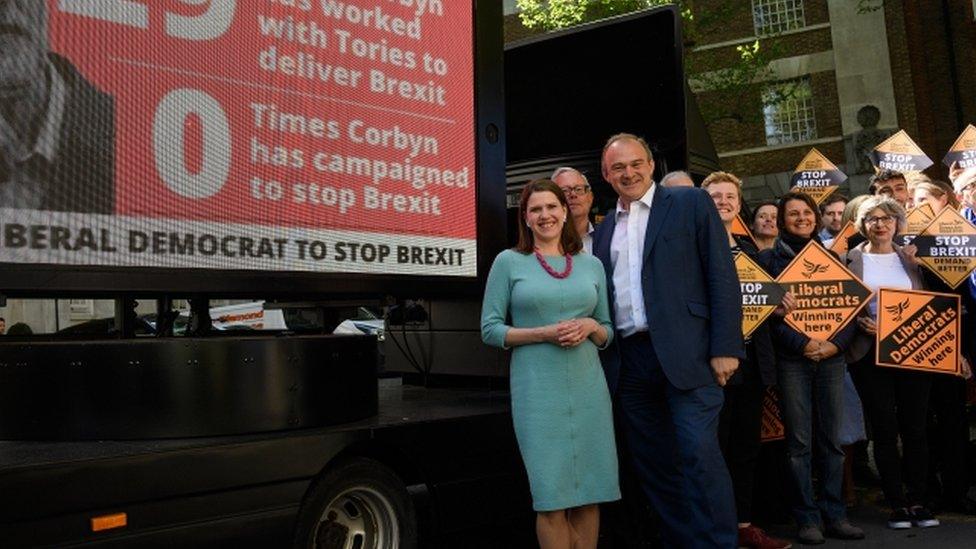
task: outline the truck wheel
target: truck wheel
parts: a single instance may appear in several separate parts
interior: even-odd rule
[[[330,470],[315,482],[306,497],[300,510],[296,525],[295,547],[305,549],[414,549],[417,544],[416,516],[412,501],[403,483],[391,469],[374,460],[362,458],[344,463]]]

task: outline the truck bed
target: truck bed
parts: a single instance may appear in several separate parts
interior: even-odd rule
[[[313,479],[334,460],[355,455],[380,460],[396,471],[413,496],[437,505],[417,504],[421,522],[436,525],[439,532],[449,532],[496,519],[509,510],[529,511],[528,492],[513,433],[507,392],[481,389],[424,389],[384,379],[380,384],[378,415],[338,426],[248,435],[152,440],[62,442],[0,441],[0,545],[6,547],[91,544],[102,546],[129,546],[133,544],[216,543],[234,539],[261,540],[261,544],[276,545],[288,539],[303,497]],[[126,512],[129,522],[123,530],[93,533],[89,525],[91,517]]]

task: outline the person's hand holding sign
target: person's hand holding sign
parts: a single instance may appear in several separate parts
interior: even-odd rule
[[[874,318],[864,316],[866,317],[860,317],[857,319],[858,325],[862,331],[868,334],[872,335],[877,332],[877,324]]]
[[[965,357],[960,357],[961,367],[959,376],[966,380],[970,380],[973,378],[973,374],[972,369],[968,361]]]
[[[904,246],[903,245],[902,249],[904,256],[913,267],[920,267],[922,264],[916,256],[918,249],[914,244],[908,244]]]
[[[790,292],[786,292],[783,297],[781,304],[774,311],[774,313],[780,316],[785,316],[791,313],[796,308],[797,304],[795,296]]]

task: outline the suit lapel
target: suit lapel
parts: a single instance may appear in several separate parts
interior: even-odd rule
[[[597,258],[601,260],[608,275],[608,279],[612,279],[613,268],[610,250],[616,223],[616,210],[612,210],[605,218],[598,229],[595,233],[594,252]],[[607,225],[606,229],[602,225]]]
[[[643,257],[645,263],[649,257],[657,237],[664,223],[666,217],[671,206],[671,193],[657,182],[655,189],[648,221],[644,244]]]

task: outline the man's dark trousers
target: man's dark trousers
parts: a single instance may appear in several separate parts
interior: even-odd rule
[[[720,412],[724,398],[722,390],[716,383],[688,390],[679,390],[668,381],[654,350],[654,345],[645,331],[620,340],[621,367],[616,396],[622,411],[625,433],[634,458],[633,463],[644,491],[661,518],[662,539],[667,547],[696,548],[735,547],[737,543],[736,517],[731,483],[718,442],[717,431]]]

